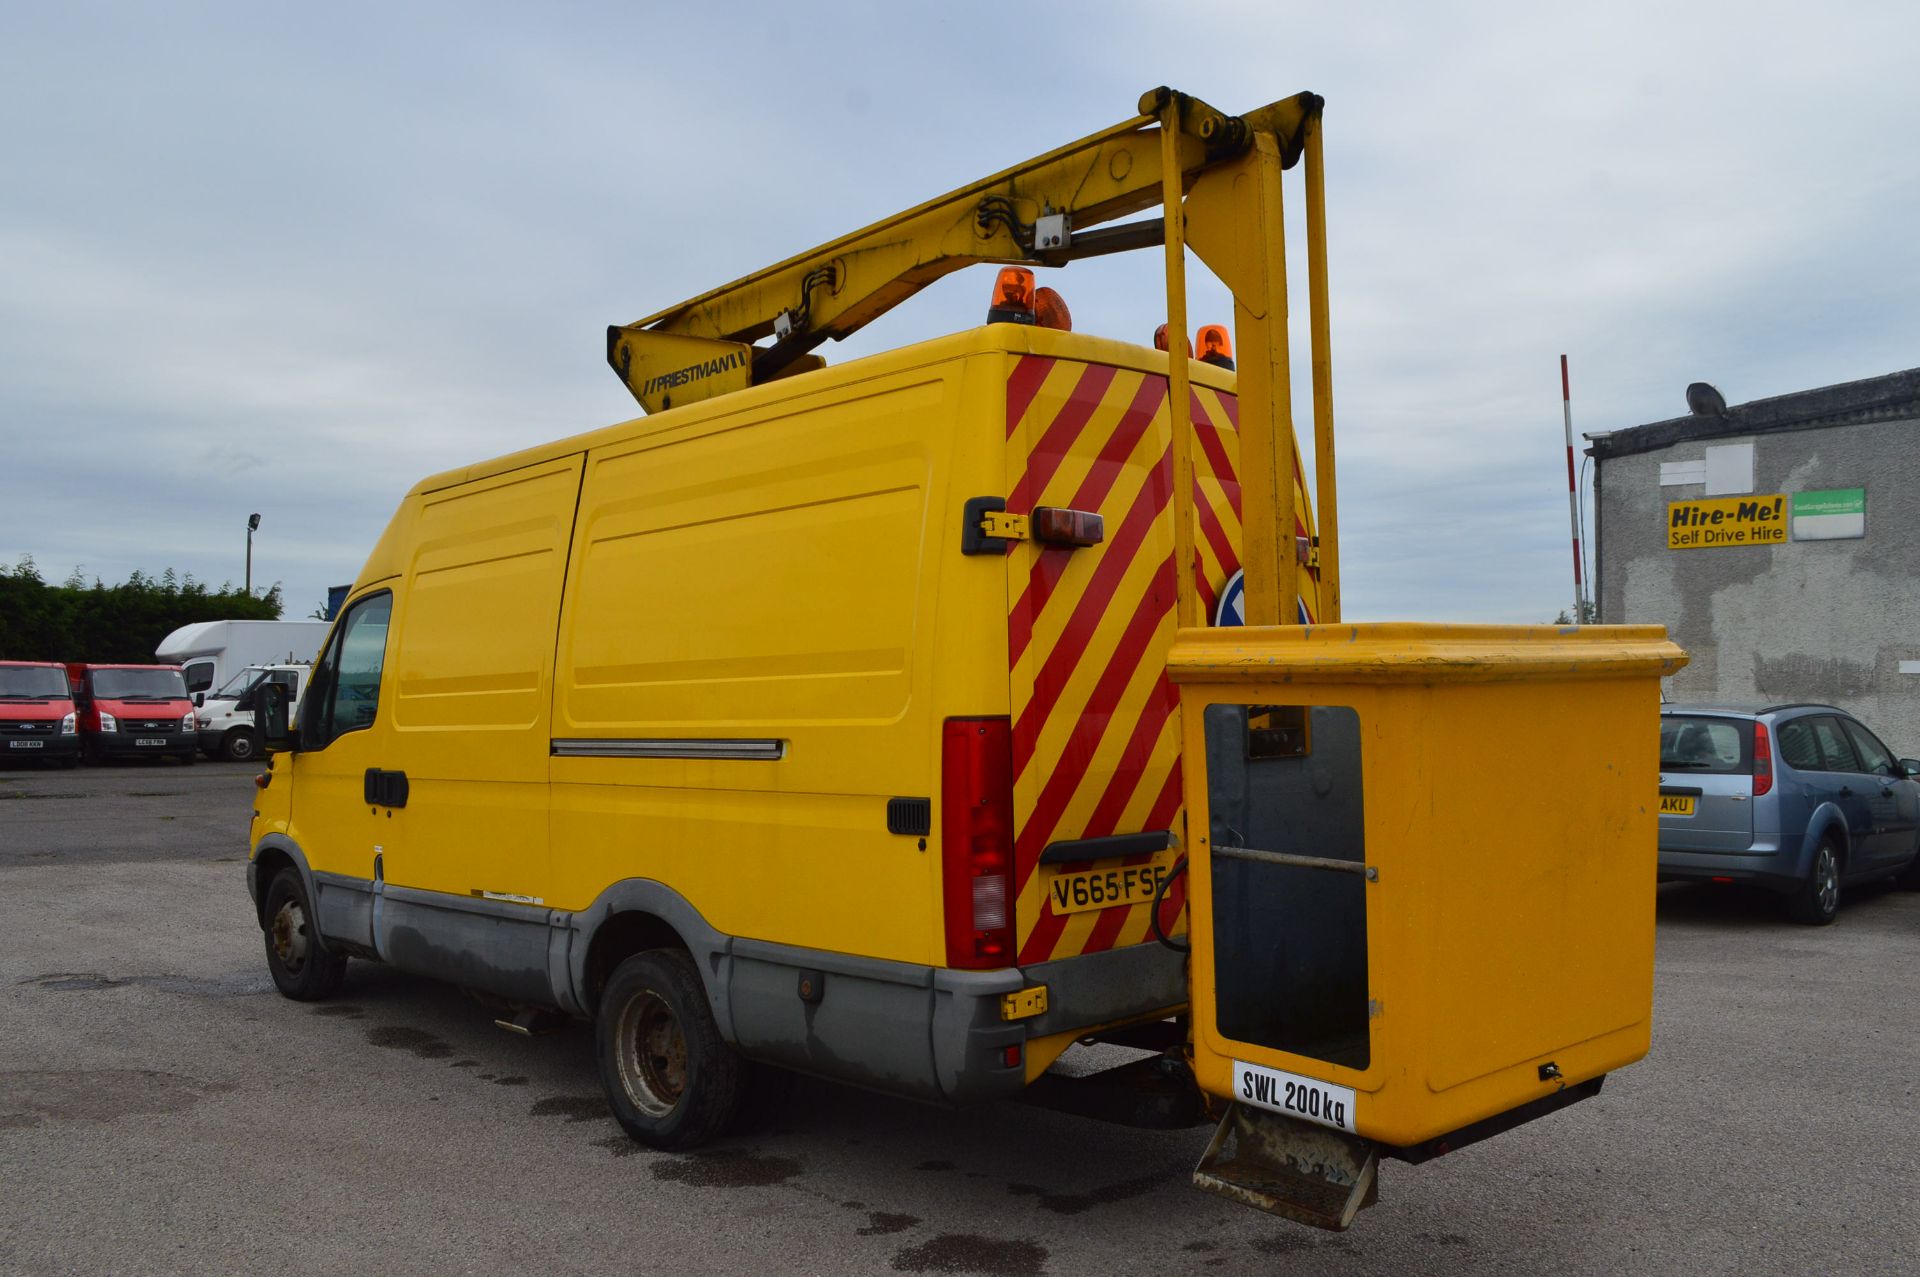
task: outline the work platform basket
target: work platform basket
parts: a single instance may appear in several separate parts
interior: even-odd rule
[[[1654,946],[1660,680],[1687,659],[1658,626],[1526,627],[1390,624],[1183,630],[1168,661],[1181,695],[1184,738],[1195,1075],[1210,1095],[1370,1140],[1416,1160],[1480,1125],[1593,1090],[1602,1074],[1640,1058],[1649,1047]]]

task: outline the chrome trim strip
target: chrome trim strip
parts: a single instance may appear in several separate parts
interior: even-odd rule
[[[623,739],[571,738],[551,740],[551,754],[557,757],[602,757],[778,761],[785,757],[788,742],[782,739],[710,739],[634,738]]]

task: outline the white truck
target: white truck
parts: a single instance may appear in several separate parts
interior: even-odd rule
[[[207,694],[195,712],[198,746],[207,757],[246,761],[258,756],[261,740],[255,727],[256,690],[262,682],[274,682],[287,687],[287,704],[296,706],[305,688],[311,665],[303,662],[245,667],[217,690]]]
[[[276,621],[233,620],[195,623],[174,630],[158,645],[155,655],[160,663],[181,665],[187,688],[196,705],[203,705],[211,691],[224,688],[244,667],[311,662],[324,641],[332,623],[318,620]]]

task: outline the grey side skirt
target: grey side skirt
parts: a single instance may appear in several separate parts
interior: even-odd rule
[[[312,870],[295,844],[273,834],[259,848],[289,855],[306,880],[323,937],[340,950],[519,1003],[590,1017],[588,958],[596,932],[615,917],[643,913],[672,928],[696,959],[719,1030],[748,1058],[904,1097],[956,1105],[1015,1094],[1026,1082],[1022,1047],[1027,1039],[1170,1009],[1186,1000],[1185,969],[1180,955],[1150,944],[1019,968],[974,972],[855,956],[725,935],[713,928],[685,898],[663,883],[636,878],[611,885],[593,904],[577,912],[438,893]],[[1037,984],[1049,986],[1049,1010],[1038,1018],[1008,1022],[1000,1014],[1001,995]]]

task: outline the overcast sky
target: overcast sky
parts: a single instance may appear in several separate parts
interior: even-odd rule
[[[1079,5],[220,4],[10,6],[0,24],[0,562],[31,554],[49,579],[175,570],[240,582],[247,513],[260,510],[255,583],[282,582],[289,616],[304,616],[356,572],[400,496],[421,475],[636,415],[604,359],[604,325],[638,317],[1131,115],[1140,92],[1163,82],[1236,112],[1309,88],[1326,96],[1335,386],[1349,618],[1546,621],[1571,601],[1557,356],[1571,355],[1576,430],[1605,430],[1681,414],[1687,381],[1713,380],[1732,403],[1920,365],[1920,163],[1919,6],[1895,3],[1403,6],[1119,3]],[[1085,262],[1055,277],[1081,330],[1141,340],[1162,317],[1156,255]],[[826,355],[834,362],[979,322],[988,278],[963,271]],[[1223,292],[1195,280],[1193,322],[1228,318]]]

